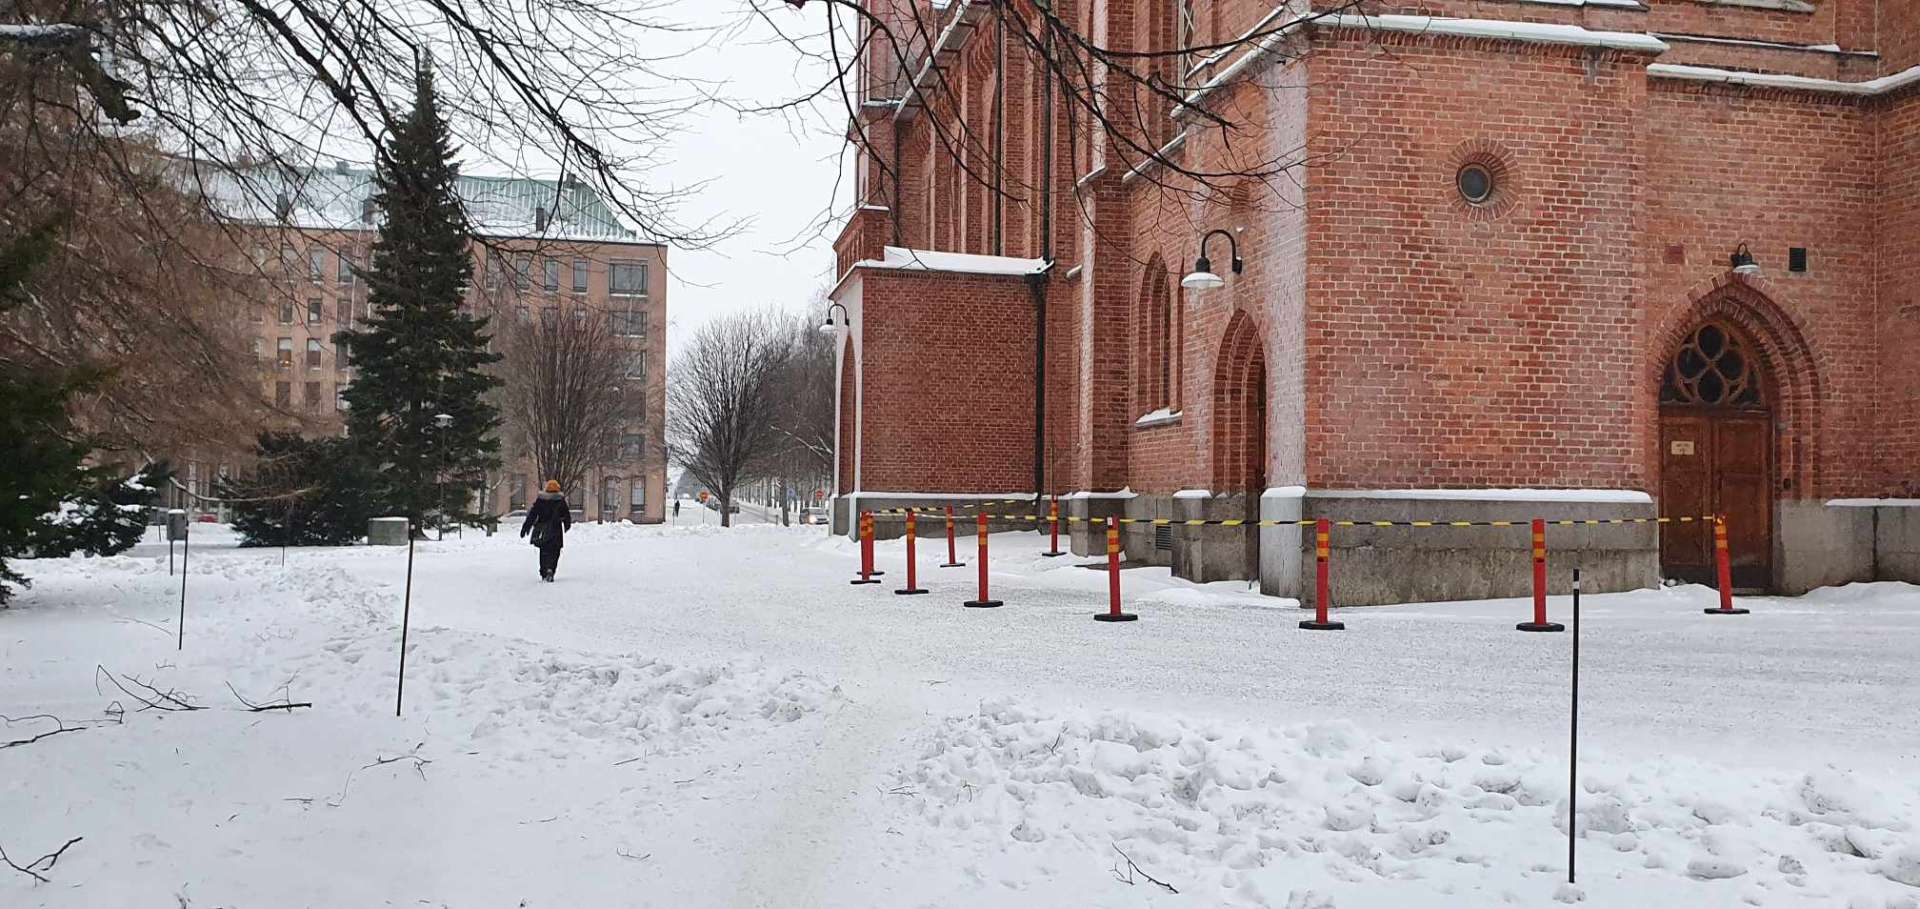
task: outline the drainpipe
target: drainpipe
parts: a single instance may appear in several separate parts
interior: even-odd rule
[[[1036,500],[1046,492],[1045,431],[1046,409],[1045,384],[1046,328],[1046,288],[1054,258],[1052,245],[1053,185],[1053,156],[1056,139],[1054,132],[1054,88],[1052,67],[1048,65],[1054,51],[1054,33],[1051,23],[1047,21],[1043,66],[1046,72],[1046,85],[1043,95],[1042,132],[1043,138],[1041,192],[1041,258],[1046,263],[1042,272],[1027,278],[1035,305],[1034,420],[1033,465]],[[1051,16],[1051,3],[1043,3],[1043,8]]]

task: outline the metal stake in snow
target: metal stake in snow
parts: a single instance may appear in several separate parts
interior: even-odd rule
[[[408,558],[403,599],[403,612],[402,631],[396,692],[396,717],[401,716],[404,687],[404,671],[410,613],[411,580],[414,556],[414,524],[409,520],[407,529],[408,543]]]
[[[1578,835],[1576,810],[1578,785],[1577,756],[1579,654],[1580,630],[1580,601],[1581,589],[1580,570],[1576,567],[1573,571],[1572,609],[1572,647],[1569,785],[1568,808],[1568,832],[1569,884],[1575,883],[1575,847]]]
[[[926,594],[927,590],[917,585],[916,527],[916,514],[910,511],[906,517],[905,539],[906,561],[906,587],[895,591],[896,595],[907,595]]]
[[[945,524],[948,560],[939,567],[962,567],[964,563],[957,562],[955,545],[955,525],[952,505],[947,505],[945,509]]]
[[[190,551],[190,523],[183,525],[182,540],[180,609],[177,630],[177,640],[176,647],[177,651],[183,650],[184,634],[184,620],[186,600],[187,572],[188,559]]]

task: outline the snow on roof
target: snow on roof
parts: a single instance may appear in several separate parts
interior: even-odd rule
[[[1875,96],[1920,82],[1920,64],[1898,73],[1861,82],[1851,82],[1793,75],[1752,72],[1678,64],[1650,64],[1647,68],[1649,76],[1669,79],[1728,83],[1763,88],[1792,89],[1863,96]]]
[[[372,170],[339,165],[329,168],[256,167],[248,170],[195,164],[192,178],[214,207],[238,222],[276,224],[311,230],[371,230],[379,221],[371,202],[374,191]],[[636,233],[623,225],[607,203],[589,187],[576,181],[460,174],[456,187],[476,235],[513,238],[526,237],[604,242],[642,242]]]
[[[854,265],[874,268],[1020,276],[1044,273],[1051,265],[1047,260],[1042,259],[946,252],[886,246],[881,260],[862,260]]]
[[[1414,15],[1388,14],[1384,15],[1332,14],[1314,19],[1310,24],[1321,27],[1337,27],[1436,35],[1514,40],[1535,43],[1592,46],[1663,54],[1669,45],[1647,34],[1591,30],[1580,26],[1500,20],[1459,19]]]

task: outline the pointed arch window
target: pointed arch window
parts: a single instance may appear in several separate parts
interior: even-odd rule
[[[1178,410],[1176,392],[1179,370],[1179,321],[1175,298],[1169,289],[1169,277],[1163,265],[1156,258],[1148,269],[1135,317],[1136,354],[1134,367],[1136,412],[1143,414]]]
[[[1753,355],[1738,334],[1717,323],[1710,323],[1700,327],[1683,343],[1672,359],[1663,379],[1660,395],[1660,403],[1697,406],[1750,408],[1765,406],[1764,396]]]

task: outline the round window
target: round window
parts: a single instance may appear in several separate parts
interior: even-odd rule
[[[1457,187],[1462,196],[1470,203],[1478,205],[1487,202],[1493,194],[1494,182],[1493,177],[1489,170],[1482,164],[1475,163],[1466,165],[1459,170],[1456,176]]]

